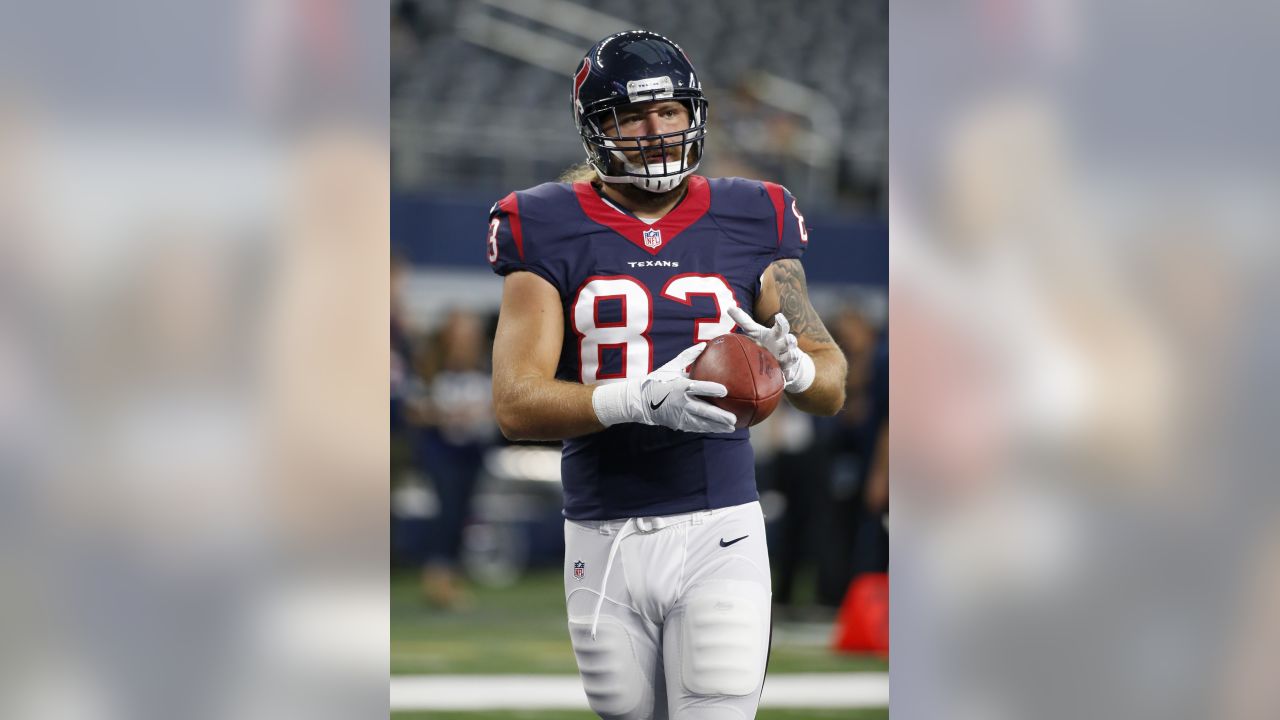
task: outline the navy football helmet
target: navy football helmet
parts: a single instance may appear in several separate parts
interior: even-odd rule
[[[702,160],[708,105],[692,65],[684,51],[672,41],[658,34],[641,30],[632,30],[615,34],[601,40],[587,52],[574,75],[572,102],[575,119],[589,161],[602,181],[613,183],[629,183],[653,192],[665,192],[674,188],[696,169]],[[676,100],[685,105],[691,117],[689,129],[656,135],[620,138],[606,135],[603,129],[603,118],[613,117],[615,128],[620,127],[617,112],[622,106],[660,100]],[[641,152],[645,147],[662,149],[662,162],[630,162],[621,150]],[[668,161],[667,150],[679,148],[679,160]]]

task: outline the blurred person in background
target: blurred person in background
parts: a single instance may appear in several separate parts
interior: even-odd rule
[[[734,416],[701,398],[725,395],[724,385],[689,379],[687,369],[713,338],[740,328],[778,358],[791,404],[806,412],[832,416],[844,404],[845,360],[810,303],[801,260],[809,235],[791,193],[772,183],[696,176],[706,133],[707,102],[689,58],[673,41],[649,31],[625,31],[600,40],[579,63],[573,82],[573,112],[589,161],[577,183],[549,183],[504,197],[492,210],[487,245],[489,262],[506,279],[494,351],[494,397],[499,425],[511,439],[564,440],[565,589],[570,634],[590,706],[604,718],[664,718],[755,717],[768,652],[770,624],[769,560],[747,429],[736,429]]]
[[[492,383],[487,364],[487,342],[482,318],[469,311],[456,309],[449,312],[444,323],[424,350],[420,365],[421,377],[425,393],[415,405],[413,420],[420,428],[415,445],[415,455],[436,489],[439,510],[428,538],[422,576],[422,590],[427,601],[444,608],[454,608],[466,602],[466,596],[460,587],[459,562],[464,528],[471,514],[472,499],[485,452],[495,439],[496,429],[492,407]]]
[[[778,411],[756,430],[768,433],[770,455],[762,476],[783,501],[775,514],[777,527],[772,549],[775,606],[797,616],[823,611],[794,605],[804,564],[816,564],[816,603],[831,609],[841,604],[852,579],[863,573],[888,571],[888,535],[884,517],[888,510],[887,440],[888,428],[888,353],[886,332],[877,329],[863,312],[844,306],[827,323],[847,358],[846,403],[833,418],[815,418]]]
[[[823,507],[830,464],[825,445],[818,443],[814,418],[783,403],[768,418],[752,428],[752,445],[756,455],[757,483],[763,496],[769,531],[769,553],[772,567],[774,611],[785,617],[799,615],[801,599],[796,592],[800,580],[823,542],[821,534],[824,530],[814,520],[825,515]]]
[[[888,356],[887,333],[876,329],[860,311],[846,307],[841,310],[831,323],[833,335],[847,356],[849,367],[846,384],[846,404],[827,429],[833,462],[828,507],[834,511],[828,519],[828,537],[840,537],[844,542],[829,542],[829,546],[839,551],[824,554],[819,576],[819,600],[828,605],[839,604],[851,579],[862,573],[872,572],[883,573],[888,571],[888,534],[883,520],[888,508],[887,442],[889,406],[888,397]]]

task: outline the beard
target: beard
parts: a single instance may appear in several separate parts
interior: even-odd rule
[[[660,211],[683,197],[687,189],[690,176],[686,176],[673,188],[664,192],[654,192],[630,183],[608,183],[609,187],[626,200],[629,209],[643,214],[647,211]],[[648,162],[648,169],[658,174],[681,167],[680,156],[683,152],[677,151],[677,158],[668,158],[665,168],[661,160]],[[688,168],[697,164],[699,155],[696,149],[689,149],[687,160],[682,166]],[[611,161],[611,174],[622,174],[616,171],[623,169],[624,163],[615,156]],[[628,171],[635,172],[644,165],[628,161],[625,166]]]

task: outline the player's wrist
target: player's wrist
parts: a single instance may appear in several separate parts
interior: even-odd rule
[[[792,394],[805,392],[811,387],[816,377],[816,367],[812,357],[802,351],[798,351],[800,356],[793,367],[788,380],[784,386],[785,391]]]
[[[630,394],[633,383],[629,382],[614,382],[596,386],[592,394],[592,406],[600,423],[606,427],[629,422],[636,422],[635,411],[636,403],[631,401]]]

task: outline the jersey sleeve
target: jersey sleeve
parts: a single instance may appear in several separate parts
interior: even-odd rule
[[[560,284],[552,272],[539,261],[529,242],[525,225],[522,221],[519,193],[513,192],[494,204],[490,211],[486,248],[486,257],[495,273],[504,276],[516,271],[528,271],[539,275],[558,288]]]
[[[773,206],[777,227],[778,245],[774,260],[789,259],[800,259],[808,245],[808,230],[795,198],[785,187],[772,183],[764,182],[765,189]]]
[[[495,273],[504,276],[515,271],[528,269],[525,258],[523,230],[519,213],[517,194],[513,192],[494,204],[490,210],[486,246],[486,257]]]

